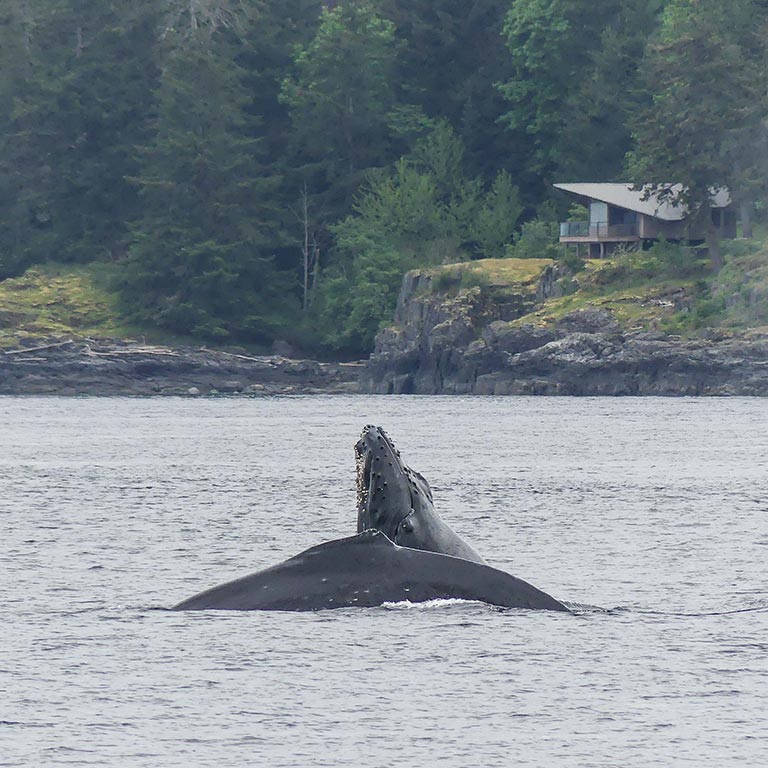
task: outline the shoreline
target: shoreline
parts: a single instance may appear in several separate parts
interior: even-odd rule
[[[265,356],[242,354],[206,348],[166,347],[112,339],[66,340],[0,352],[0,395],[121,396],[174,396],[193,397],[222,395],[261,396],[297,394],[351,394],[359,391],[358,380],[363,363],[341,363],[291,359],[275,355]]]
[[[471,395],[475,396],[684,397],[768,397],[768,337],[686,342],[639,333],[635,338],[586,332],[582,331],[523,345],[528,350],[483,351],[439,371],[416,355],[373,356],[370,360],[346,363],[287,358],[277,355],[262,356],[200,347],[164,347],[117,339],[71,339],[0,351],[0,396],[129,397],[252,397],[298,395],[360,394]]]

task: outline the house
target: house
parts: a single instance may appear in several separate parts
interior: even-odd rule
[[[633,189],[633,185],[624,183],[560,183],[553,186],[571,195],[588,208],[589,221],[560,223],[560,243],[575,245],[578,252],[585,244],[588,257],[603,257],[620,245],[639,248],[662,238],[672,241],[704,242],[706,234],[703,227],[694,225],[686,215],[685,207],[660,200],[654,195],[647,196],[647,192]],[[712,200],[712,220],[721,237],[732,238],[736,236],[736,213],[727,190],[721,189],[714,194]],[[671,185],[673,191],[681,185]]]

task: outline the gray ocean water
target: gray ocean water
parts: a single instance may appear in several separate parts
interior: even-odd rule
[[[753,399],[381,398],[336,396],[262,399],[174,400],[0,398],[0,570],[3,579],[0,654],[0,766],[442,766],[766,766],[768,754],[768,401]],[[353,443],[365,423],[383,424],[410,464],[429,478],[441,514],[491,562],[566,600],[613,609],[572,615],[500,610],[469,602],[301,613],[172,613],[158,610],[211,585],[270,565],[319,542],[355,532]]]

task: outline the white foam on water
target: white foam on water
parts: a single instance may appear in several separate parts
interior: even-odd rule
[[[420,602],[413,602],[409,600],[386,602],[382,603],[381,607],[390,610],[423,610],[440,609],[457,605],[476,605],[488,608],[488,605],[480,601],[455,598],[442,598]]]

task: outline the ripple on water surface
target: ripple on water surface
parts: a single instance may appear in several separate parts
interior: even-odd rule
[[[247,400],[0,399],[3,443],[0,459],[1,566],[6,577],[4,651],[0,664],[0,765],[199,766],[469,766],[763,766],[768,764],[768,605],[765,570],[768,484],[765,400],[303,397]],[[354,441],[365,423],[383,424],[411,465],[431,480],[438,509],[487,559],[565,600],[611,609],[570,615],[504,610],[454,601],[308,614],[173,613],[159,610],[197,591],[279,561],[311,545],[354,532]]]

